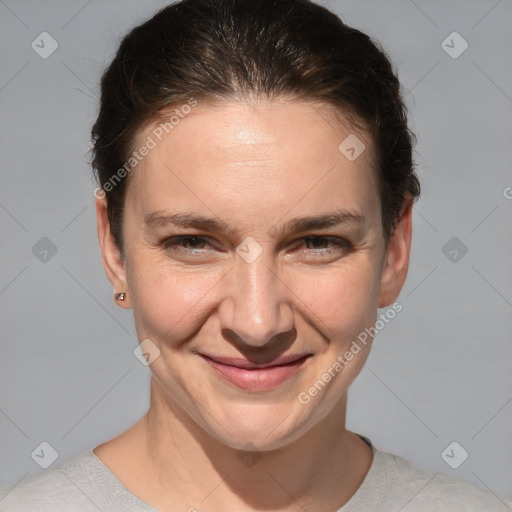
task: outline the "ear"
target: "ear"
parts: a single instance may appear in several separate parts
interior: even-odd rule
[[[106,274],[113,287],[115,292],[128,292],[125,263],[121,256],[120,251],[111,232],[110,224],[107,212],[107,203],[106,196],[103,192],[100,197],[96,197],[97,230],[102,259]],[[119,306],[126,309],[131,309],[131,304],[130,293],[127,293],[126,297],[124,301],[115,301]]]
[[[395,302],[402,288],[406,278],[408,270],[412,233],[412,211],[413,201],[409,200],[403,208],[400,219],[393,234],[390,238],[386,252],[384,256],[381,278],[378,308],[388,307]]]

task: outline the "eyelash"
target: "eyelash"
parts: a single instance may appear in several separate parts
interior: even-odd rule
[[[329,254],[339,249],[352,249],[353,247],[352,243],[343,238],[330,236],[314,235],[310,235],[297,240],[297,241],[316,240],[325,240],[334,244],[338,248],[334,249],[308,249],[312,251],[316,254]],[[176,236],[165,239],[160,245],[165,249],[173,249],[186,240],[195,239],[195,240],[208,243],[208,239],[197,235],[179,235],[181,236]],[[204,249],[190,249],[182,247],[178,247],[186,252],[185,253],[193,255],[197,255],[198,251],[202,251]]]

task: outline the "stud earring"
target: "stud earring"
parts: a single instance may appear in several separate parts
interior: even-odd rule
[[[124,292],[119,292],[121,293],[116,293],[114,294],[114,298],[115,300],[124,301],[126,297],[126,293]]]

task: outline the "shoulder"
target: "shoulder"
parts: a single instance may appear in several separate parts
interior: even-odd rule
[[[24,479],[17,483],[0,490],[0,512],[53,512],[60,511],[87,512],[97,512],[101,510],[107,512],[157,512],[155,509],[128,491],[110,470],[96,455],[92,448],[77,455],[58,468],[47,470]]]
[[[0,489],[0,511],[19,512],[48,512],[58,510],[72,510],[76,512],[86,512],[93,511],[97,512],[98,508],[94,502],[95,491],[91,484],[95,481],[95,472],[96,468],[92,449],[76,456],[57,469],[49,469],[26,478],[8,487]]]
[[[8,487],[0,489],[0,511],[19,512],[31,512],[35,511],[48,512],[59,507],[63,507],[73,505],[73,511],[82,512],[98,509],[91,502],[81,489],[89,474],[92,449],[76,456],[58,468],[46,470],[26,478]]]
[[[380,459],[380,466],[384,474],[380,475],[387,481],[385,487],[386,491],[383,497],[383,505],[402,506],[402,512],[419,512],[435,510],[440,511],[479,512],[501,512],[512,511],[512,502],[493,493],[469,482],[439,473],[419,468],[414,465],[406,459],[382,450],[377,450],[373,453]]]

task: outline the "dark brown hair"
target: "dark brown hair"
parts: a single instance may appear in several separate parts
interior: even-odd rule
[[[181,0],[160,10],[149,20],[131,30],[122,40],[116,55],[102,76],[100,110],[92,131],[92,164],[98,184],[106,193],[112,234],[124,258],[123,210],[129,176],[125,171],[112,187],[112,177],[129,161],[137,135],[147,124],[159,119],[174,107],[196,101],[213,101],[221,99],[249,100],[255,98],[283,98],[325,102],[355,127],[366,129],[373,141],[381,204],[384,239],[387,243],[400,217],[403,206],[420,195],[420,184],[414,170],[412,141],[416,138],[407,125],[407,112],[402,97],[400,84],[389,58],[379,43],[360,31],[346,25],[332,12],[308,0]]]

